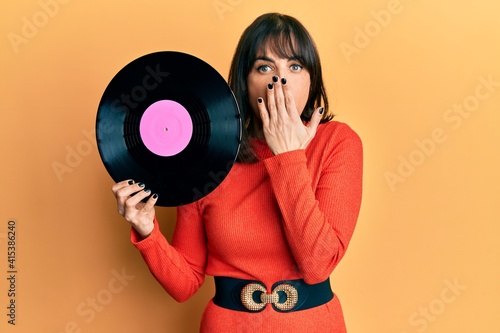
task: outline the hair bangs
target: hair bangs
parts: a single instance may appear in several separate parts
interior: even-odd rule
[[[309,36],[304,36],[301,30],[296,28],[288,22],[279,22],[281,23],[274,26],[265,27],[268,29],[262,29],[261,33],[257,35],[253,45],[254,47],[250,50],[249,67],[252,66],[256,59],[261,56],[266,56],[265,52],[267,51],[271,52],[281,58],[290,59],[294,59],[298,61],[309,70],[313,68],[315,60],[314,55],[310,52],[311,48]]]
[[[267,50],[275,54],[281,58],[302,60],[302,54],[296,49],[293,36],[290,32],[282,32],[278,35],[268,36],[264,41],[259,52],[263,52]]]

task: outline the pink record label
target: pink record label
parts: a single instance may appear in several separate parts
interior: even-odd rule
[[[172,156],[178,154],[186,148],[191,139],[193,131],[193,125],[192,120],[187,110],[180,104],[171,100],[160,100],[150,105],[144,112],[140,121],[140,136],[145,146],[153,153],[160,156]]]

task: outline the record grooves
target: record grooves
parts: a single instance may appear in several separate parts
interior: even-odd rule
[[[165,51],[148,54],[132,61],[116,74],[107,87],[101,99],[98,109],[96,123],[96,135],[100,156],[110,176],[117,182],[128,179],[132,179],[145,183],[152,193],[159,193],[158,206],[177,206],[193,202],[208,194],[216,188],[229,172],[236,158],[241,138],[241,122],[239,110],[233,94],[226,82],[214,68],[196,57],[180,52]],[[214,180],[214,174],[219,176]]]

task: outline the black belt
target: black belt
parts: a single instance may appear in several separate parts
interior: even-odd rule
[[[258,312],[263,310],[268,303],[271,303],[273,308],[279,312],[289,312],[303,310],[315,307],[329,302],[334,296],[330,286],[329,278],[321,283],[315,284],[306,284],[303,279],[297,280],[285,280],[277,282],[272,286],[272,293],[268,294],[265,286],[261,281],[245,280],[227,277],[223,277],[215,276],[215,281],[216,293],[213,299],[214,304],[224,308],[238,311],[253,312]]]

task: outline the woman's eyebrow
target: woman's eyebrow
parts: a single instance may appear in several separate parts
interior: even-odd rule
[[[275,61],[275,60],[269,57],[265,56],[260,56],[256,57],[255,61],[260,60],[266,61],[274,63]],[[289,61],[299,61],[299,58],[294,56],[286,58]]]
[[[274,63],[275,61],[274,59],[264,56],[259,56],[254,60],[258,61],[256,60],[261,60],[265,61],[272,62]]]

